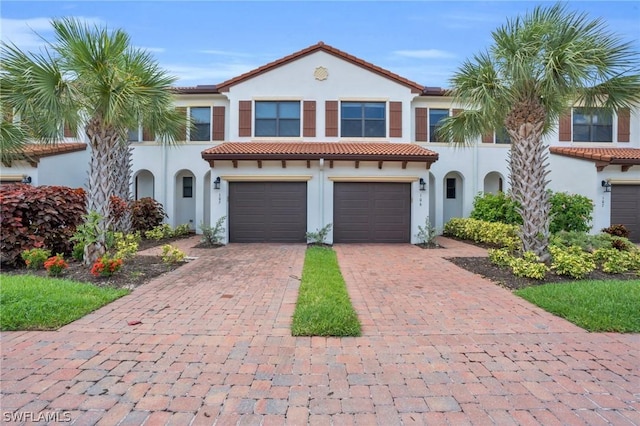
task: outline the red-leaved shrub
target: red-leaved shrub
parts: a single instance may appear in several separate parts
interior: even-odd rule
[[[72,244],[70,240],[75,231],[77,225],[81,224],[86,210],[85,204],[86,196],[84,189],[75,189],[59,186],[33,186],[21,184],[0,185],[0,207],[2,231],[0,235],[0,262],[8,264],[15,264],[21,260],[21,253],[25,250],[34,248],[45,247],[53,252],[66,254],[71,252]]]
[[[132,230],[144,232],[152,229],[161,224],[166,216],[162,204],[150,197],[147,197],[131,202],[132,221]]]

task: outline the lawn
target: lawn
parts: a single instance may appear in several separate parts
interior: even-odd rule
[[[310,247],[306,253],[299,293],[292,324],[292,335],[297,336],[361,336],[361,327],[357,315],[351,303],[346,286],[338,265],[336,254],[332,249],[323,247]]]
[[[529,287],[515,291],[517,295],[549,312],[559,316],[591,332],[612,332],[635,333],[640,332],[640,280],[602,280],[596,281],[584,280],[570,283],[550,284]]]
[[[129,293],[128,289],[116,289],[108,287],[99,287],[89,284],[60,279],[26,275],[10,275],[2,274],[0,285],[0,330],[4,331],[15,330],[53,330],[71,322]]]

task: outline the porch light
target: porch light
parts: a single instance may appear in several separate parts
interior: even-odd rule
[[[219,190],[220,189],[221,179],[222,178],[218,177],[214,180],[214,188],[215,190]]]
[[[32,183],[32,179],[31,176],[24,175],[21,181],[21,183],[26,184],[30,184]]]
[[[611,184],[607,181],[603,180],[601,181],[601,185],[604,189],[605,194],[606,193],[611,192]]]
[[[419,190],[421,191],[425,191],[426,189],[426,183],[424,179],[422,178],[420,178],[419,183]]]

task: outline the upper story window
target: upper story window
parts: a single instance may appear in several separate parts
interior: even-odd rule
[[[447,142],[442,140],[438,134],[439,129],[441,125],[441,121],[449,116],[449,109],[431,109],[430,107],[428,116],[429,130],[429,142]]]
[[[573,142],[613,142],[613,120],[612,113],[599,108],[574,108],[573,113]]]
[[[190,115],[195,127],[191,130],[189,139],[192,141],[211,141],[211,107],[190,107]]]
[[[511,140],[506,128],[503,127],[495,131],[495,143],[498,144],[511,144]]]
[[[132,129],[128,130],[127,141],[130,142],[137,142],[140,140],[139,137],[139,128],[134,128],[136,129]]]
[[[283,137],[296,137],[300,136],[300,102],[296,101],[255,101],[255,137],[272,137],[276,136]]]
[[[386,137],[386,106],[385,102],[341,102],[341,137]]]

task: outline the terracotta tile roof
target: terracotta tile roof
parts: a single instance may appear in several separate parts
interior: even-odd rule
[[[195,86],[175,87],[171,89],[174,93],[181,94],[208,94],[212,93],[215,94],[220,93],[216,85],[199,85]]]
[[[402,143],[378,143],[304,142],[292,143],[286,142],[226,142],[202,152],[203,160],[311,160],[323,158],[330,160],[390,161],[401,161],[434,163],[438,158],[438,154],[414,144]]]
[[[640,165],[640,149],[634,148],[588,148],[566,147],[550,147],[550,152],[554,154],[589,160],[601,163],[631,165]]]
[[[32,158],[36,157],[38,158],[57,155],[65,153],[86,150],[88,144],[82,143],[59,143],[55,144],[30,144],[23,150],[23,154]]]
[[[217,89],[222,92],[228,91],[231,86],[296,60],[302,57],[318,51],[323,51],[330,54],[375,73],[399,83],[410,88],[413,93],[422,93],[424,88],[423,86],[380,67],[335,48],[321,41],[316,44],[274,61],[236,77],[228,80],[217,85]]]

